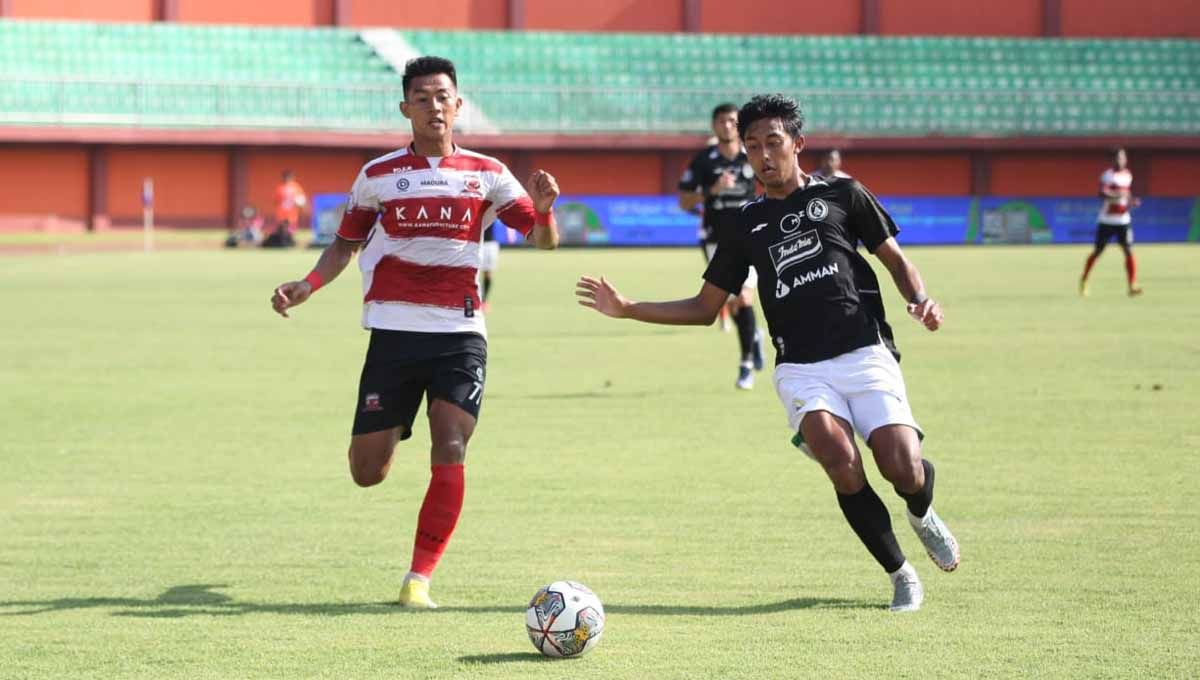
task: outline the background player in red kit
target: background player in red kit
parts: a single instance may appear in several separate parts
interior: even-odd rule
[[[484,389],[486,364],[486,334],[476,283],[483,229],[498,217],[543,249],[557,248],[558,236],[551,209],[559,192],[555,179],[543,170],[534,171],[524,189],[500,161],[455,146],[451,129],[463,102],[457,92],[455,67],[449,60],[428,56],[408,61],[403,79],[404,99],[400,109],[412,124],[412,145],[368,162],[358,174],[335,241],[323,252],[314,269],[303,280],[284,283],[275,290],[271,305],[283,316],[344,269],[357,250],[363,275],[364,301],[363,326],[372,332],[362,374],[349,454],[352,477],[362,487],[378,484],[387,476],[396,442],[409,438],[423,396],[426,400],[432,443],[432,477],[419,514],[411,567],[402,584],[399,604],[419,608],[436,608],[429,595],[429,581],[458,521],[464,494],[463,467],[468,443],[476,425]]]
[[[1088,292],[1088,278],[1096,261],[1110,240],[1116,238],[1124,253],[1128,295],[1133,296],[1139,295],[1143,292],[1136,282],[1136,261],[1132,252],[1133,235],[1130,210],[1140,204],[1140,200],[1132,196],[1132,174],[1128,168],[1126,151],[1122,148],[1115,151],[1113,165],[1101,175],[1099,194],[1103,201],[1099,215],[1093,252],[1088,256],[1080,283],[1080,294],[1086,296]]]

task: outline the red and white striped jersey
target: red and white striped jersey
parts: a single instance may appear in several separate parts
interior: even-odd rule
[[[359,256],[364,296],[363,326],[367,328],[438,333],[472,332],[487,336],[476,287],[483,230],[498,217],[525,236],[534,228],[535,212],[531,199],[507,167],[496,159],[457,147],[448,157],[422,157],[407,148],[373,159],[363,167],[355,181],[337,236],[350,241],[367,241]]]
[[[1105,198],[1102,205],[1098,219],[1099,224],[1122,226],[1131,224],[1131,216],[1129,212],[1131,201],[1130,193],[1126,193],[1118,198]],[[1100,182],[1101,191],[1109,191],[1130,190],[1132,183],[1132,173],[1127,169],[1119,171],[1109,168],[1101,175]]]

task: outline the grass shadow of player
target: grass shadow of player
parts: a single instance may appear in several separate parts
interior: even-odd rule
[[[189,584],[170,587],[155,598],[84,597],[72,597],[44,600],[26,600],[0,601],[0,616],[23,616],[62,611],[104,608],[115,609],[113,616],[149,618],[180,618],[188,616],[233,616],[254,613],[266,613],[331,616],[370,613],[391,613],[399,608],[392,602],[339,603],[263,603],[239,601],[217,590],[230,587],[226,584]],[[17,611],[2,611],[11,608]]]
[[[267,603],[236,600],[219,590],[230,586],[223,584],[188,584],[169,588],[155,598],[77,597],[46,600],[0,601],[0,616],[24,616],[62,611],[104,608],[114,609],[112,616],[143,618],[181,618],[191,616],[236,616],[261,613],[315,616],[341,616],[346,615],[415,613],[398,606],[395,602],[285,603]],[[877,603],[833,598],[796,598],[778,602],[726,607],[648,604],[630,605],[614,604],[606,606],[606,612],[624,615],[659,616],[743,616],[803,609],[882,608]],[[519,614],[525,610],[522,606],[448,606],[432,611],[421,611],[422,615],[462,613],[485,614],[494,613]]]
[[[874,601],[833,598],[809,597],[749,605],[715,606],[651,604],[604,604],[606,614],[646,616],[745,616],[784,612],[795,610],[830,609],[886,609],[887,605]],[[516,613],[524,610],[520,607],[466,606],[462,607],[447,606],[439,609],[438,612]]]

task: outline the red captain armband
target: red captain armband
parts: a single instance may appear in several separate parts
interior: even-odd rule
[[[535,215],[534,225],[544,227],[550,226],[554,223],[553,212],[551,211],[546,213],[536,212]]]
[[[312,270],[303,280],[311,286],[311,292],[315,292],[322,287],[324,283],[322,278],[316,270]]]

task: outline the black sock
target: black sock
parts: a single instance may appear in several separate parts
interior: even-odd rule
[[[490,276],[484,276],[482,280],[482,300],[486,301],[489,296],[492,283]]]
[[[905,500],[910,513],[919,518],[924,517],[932,503],[934,484],[934,468],[931,462],[923,459],[922,464],[925,474],[925,482],[922,488],[913,494],[907,494],[897,490],[898,495]]]
[[[868,483],[858,493],[850,495],[837,494],[839,504],[845,517],[864,545],[880,565],[889,573],[895,572],[904,564],[905,558],[899,547],[893,532],[887,508]]]
[[[753,307],[748,306],[738,309],[734,316],[743,361],[751,361],[756,328],[756,320]]]

